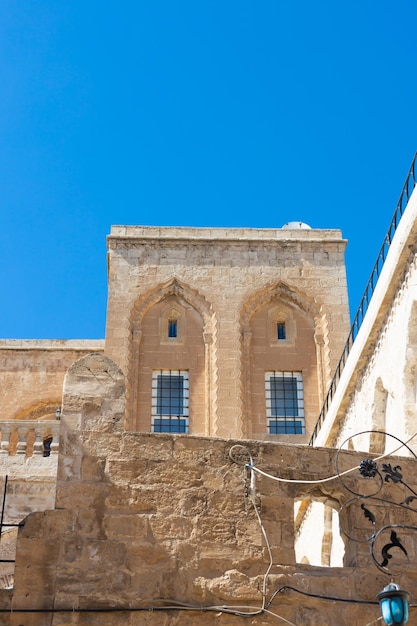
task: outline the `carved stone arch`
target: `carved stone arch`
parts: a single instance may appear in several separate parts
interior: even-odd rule
[[[217,370],[216,359],[216,329],[215,316],[211,305],[201,293],[175,277],[157,286],[139,297],[132,308],[129,320],[129,343],[126,400],[126,424],[129,429],[136,429],[135,408],[137,404],[137,384],[139,373],[139,354],[142,335],[142,321],[147,312],[155,305],[171,297],[175,297],[179,305],[191,307],[201,316],[203,323],[203,337],[205,353],[205,389],[207,398],[204,431],[206,435],[213,435],[215,431],[216,401]]]
[[[288,307],[301,313],[311,319],[314,327],[314,340],[316,351],[319,402],[323,401],[331,375],[329,343],[329,335],[326,316],[317,301],[300,290],[282,281],[266,286],[249,297],[242,307],[240,321],[242,348],[241,388],[244,407],[242,414],[247,424],[250,420],[251,388],[250,372],[251,320],[256,313],[273,301],[281,302],[283,307]],[[248,431],[243,426],[243,432]]]
[[[204,321],[204,325],[208,332],[212,332],[211,326],[213,322],[212,308],[205,298],[197,290],[190,287],[176,278],[173,278],[168,281],[159,285],[139,298],[135,303],[132,308],[130,316],[130,328],[133,330],[138,328],[145,313],[156,303],[170,296],[175,296],[194,307],[200,314]]]
[[[33,454],[35,442],[39,441],[41,446],[47,440],[51,442],[53,438],[51,433],[50,422],[56,420],[56,410],[61,407],[62,402],[62,398],[49,398],[32,403],[15,413],[12,418],[16,425],[9,424],[2,427],[2,439],[8,443],[8,451],[10,456],[15,455],[19,445],[24,450],[27,457],[31,457]]]
[[[322,323],[321,317],[321,309],[313,299],[309,297],[304,293],[282,281],[265,287],[254,294],[247,300],[242,308],[241,319],[241,325],[243,333],[251,318],[256,311],[263,306],[273,300],[281,300],[296,306],[309,315],[315,320],[317,326]]]
[[[36,402],[20,410],[13,416],[12,420],[52,420],[56,418],[56,409],[61,407],[62,399],[60,398],[51,398],[49,399]]]

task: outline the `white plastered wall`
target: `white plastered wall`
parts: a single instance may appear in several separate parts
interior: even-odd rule
[[[361,432],[383,427],[387,432],[405,441],[417,430],[416,389],[417,379],[417,195],[415,190],[398,226],[366,316],[348,358],[331,406],[315,444],[338,446],[349,437]],[[353,437],[350,447],[359,450],[379,451],[370,433]],[[393,450],[396,445],[394,439],[388,438],[385,451]]]

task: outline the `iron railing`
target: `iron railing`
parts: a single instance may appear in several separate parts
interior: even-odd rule
[[[392,219],[386,235],[374,265],[349,333],[348,337],[323,404],[320,414],[312,433],[309,445],[313,445],[322,426],[333,398],[348,356],[361,326],[367,311],[379,277],[395,233],[410,197],[417,183],[417,151],[411,165],[404,185],[402,190]]]

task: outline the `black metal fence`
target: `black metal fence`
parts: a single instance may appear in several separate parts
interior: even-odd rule
[[[411,165],[404,185],[394,212],[393,217],[373,268],[358,309],[354,319],[342,354],[337,366],[322,408],[319,417],[313,430],[309,444],[313,445],[321,428],[333,398],[348,356],[361,326],[369,305],[395,233],[410,197],[417,183],[417,151]]]

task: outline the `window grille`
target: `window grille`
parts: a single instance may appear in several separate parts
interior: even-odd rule
[[[160,370],[153,373],[152,384],[152,431],[156,433],[188,433],[189,404],[189,382],[188,371],[174,370]]]
[[[286,330],[285,323],[283,322],[278,322],[277,325],[277,339],[280,340],[285,340],[286,338]]]
[[[168,320],[168,338],[177,338],[178,328],[177,320],[173,319],[169,319],[171,320]]]
[[[301,372],[266,372],[265,377],[266,401],[266,406],[269,434],[305,434],[304,403],[303,382]]]

